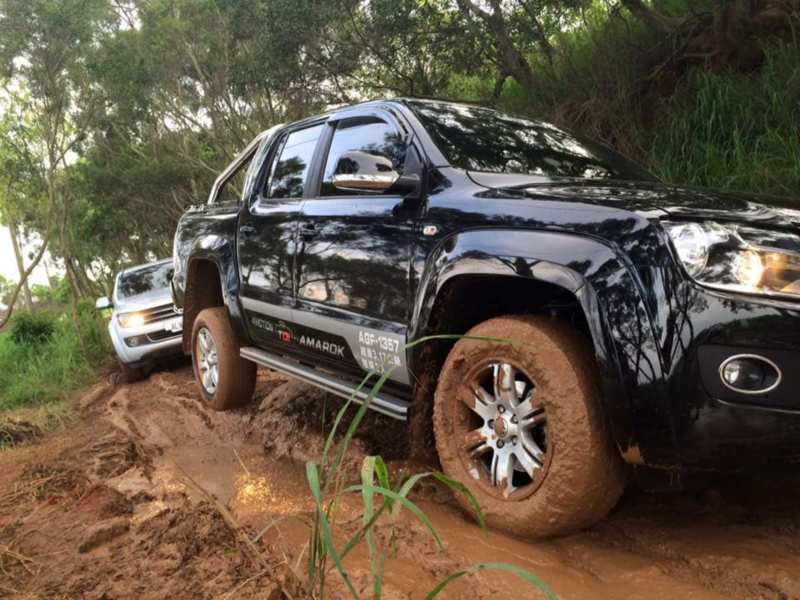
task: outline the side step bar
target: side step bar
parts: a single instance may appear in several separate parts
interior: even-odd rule
[[[252,347],[244,347],[239,351],[242,357],[263,366],[286,374],[309,383],[344,398],[350,398],[355,393],[353,400],[359,404],[363,404],[366,400],[371,388],[364,386],[360,391],[356,393],[358,385],[293,361],[284,359],[260,349]],[[370,404],[370,409],[399,420],[407,420],[410,409],[410,403],[379,391],[373,398]]]

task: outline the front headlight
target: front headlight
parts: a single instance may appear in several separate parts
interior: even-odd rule
[[[672,241],[678,257],[689,275],[700,284],[717,289],[782,297],[800,298],[800,237],[791,233],[765,230],[739,225],[723,225],[713,222],[670,223],[664,225]]]
[[[118,315],[118,320],[122,328],[140,327],[145,324],[145,319],[143,314],[134,312],[132,313],[124,313]]]

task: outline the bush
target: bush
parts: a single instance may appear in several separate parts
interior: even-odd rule
[[[11,338],[15,343],[23,345],[39,345],[51,339],[55,329],[55,319],[51,313],[44,311],[37,312],[21,311],[14,313],[10,321],[9,328],[9,334]]]
[[[97,369],[110,354],[111,347],[104,319],[95,311],[90,311],[80,305],[79,311],[88,357],[84,354],[69,311],[56,318],[52,313],[39,313],[33,318],[49,324],[42,328],[50,328],[49,335],[35,336],[32,332],[41,330],[27,324],[33,320],[28,313],[20,312],[12,320],[12,327],[8,334],[0,334],[0,410],[26,405],[48,405],[78,391],[94,380]],[[13,322],[25,322],[18,326],[20,333],[14,337]]]
[[[765,64],[758,74],[716,73],[697,69],[691,78],[691,83],[668,104],[659,128],[652,141],[652,163],[666,181],[693,186],[720,188],[785,196],[800,197],[800,130],[797,125],[800,114],[800,72],[797,67],[800,56],[800,47],[795,44],[782,44],[767,50]]]

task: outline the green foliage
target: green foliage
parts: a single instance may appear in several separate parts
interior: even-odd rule
[[[8,280],[5,276],[0,275],[0,303],[4,306],[8,306],[15,287],[15,282]]]
[[[9,323],[9,335],[12,341],[19,345],[38,346],[50,340],[54,334],[56,322],[55,318],[51,313],[44,311],[37,312],[21,311],[16,311],[13,315]]]
[[[380,456],[365,457],[361,471],[361,484],[343,489],[342,463],[349,444],[373,400],[390,376],[393,367],[380,374],[388,365],[388,360],[366,375],[358,388],[336,415],[327,439],[319,466],[311,460],[306,465],[307,480],[315,503],[308,547],[308,592],[325,597],[325,581],[330,568],[327,563],[330,559],[353,597],[358,600],[359,595],[343,564],[343,559],[362,541],[366,540],[370,558],[373,598],[380,600],[384,569],[388,553],[380,548],[372,531],[384,514],[391,518],[388,552],[393,552],[395,548],[394,520],[401,508],[405,508],[421,521],[443,552],[444,548],[433,524],[424,512],[408,498],[415,485],[424,478],[433,477],[450,488],[455,493],[465,495],[475,510],[486,540],[489,541],[489,535],[480,506],[466,486],[438,472],[416,474],[406,480],[402,474],[393,486],[390,481],[388,468]],[[348,493],[360,493],[364,503],[363,526],[340,551],[335,544],[332,531],[341,503],[341,497]],[[426,598],[435,598],[451,582],[471,572],[488,569],[502,570],[519,576],[543,592],[548,599],[555,600],[556,596],[542,581],[527,571],[506,563],[487,563],[454,573],[433,588]],[[378,377],[349,425],[332,460],[328,464],[328,456],[343,418],[361,389],[369,386],[374,377]],[[404,346],[401,351],[435,340],[465,339],[463,335],[437,335],[423,338]],[[521,343],[490,338],[473,337],[469,339],[516,344]],[[278,521],[272,521],[252,541],[256,541]],[[381,497],[380,506],[376,509],[376,496]]]
[[[84,304],[81,311],[81,321],[92,357],[84,357],[73,323],[67,314],[59,317],[32,315],[22,311],[14,316],[13,323],[27,323],[22,329],[28,332],[29,323],[37,323],[32,331],[40,331],[41,323],[47,323],[44,328],[52,327],[49,336],[34,341],[27,335],[17,339],[12,332],[0,334],[0,410],[29,405],[47,405],[59,400],[89,384],[96,376],[96,366],[109,355],[111,351],[105,321],[94,311],[87,310]]]
[[[764,65],[759,73],[749,75],[698,70],[692,74],[690,84],[669,102],[652,138],[652,163],[666,181],[693,186],[713,187],[788,196],[800,197],[800,69],[800,47],[796,44],[782,44],[768,49]]]

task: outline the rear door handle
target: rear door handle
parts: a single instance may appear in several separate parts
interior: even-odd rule
[[[241,234],[245,236],[246,237],[251,235],[255,233],[256,231],[255,227],[251,224],[248,223],[247,225],[241,226],[239,230]]]

